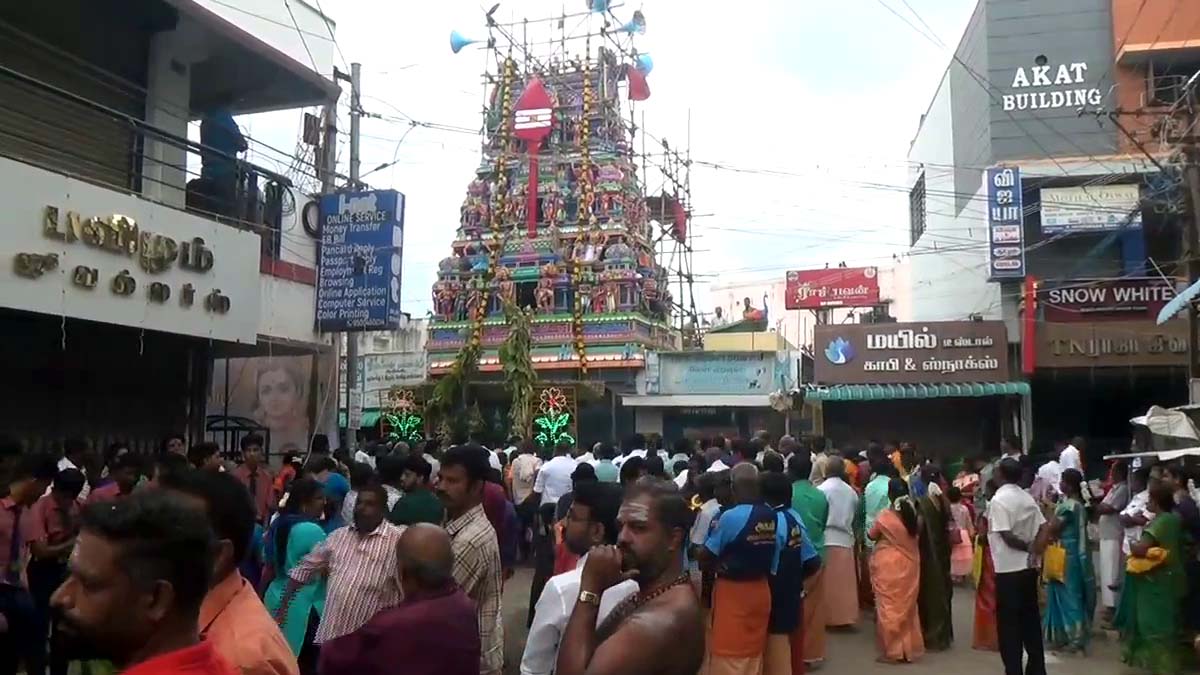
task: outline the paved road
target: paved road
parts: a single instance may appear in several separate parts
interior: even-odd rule
[[[1004,672],[998,653],[976,651],[969,648],[973,619],[973,590],[956,588],[954,611],[956,645],[946,652],[929,654],[918,664],[899,666],[875,663],[876,656],[873,623],[868,620],[861,623],[858,632],[829,635],[829,657],[826,667],[816,672],[894,675],[945,675],[953,673],[983,674]],[[526,632],[525,627],[531,570],[521,568],[506,585],[503,603],[504,608],[507,664],[505,675],[517,675]],[[1092,644],[1087,657],[1047,654],[1048,675],[1121,675],[1130,671],[1119,662],[1118,644],[1098,638]]]

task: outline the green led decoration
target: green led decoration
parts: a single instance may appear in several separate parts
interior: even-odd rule
[[[553,447],[563,441],[574,444],[576,439],[567,431],[571,425],[571,414],[567,409],[568,405],[566,395],[558,387],[550,387],[541,392],[539,403],[539,414],[534,420],[534,424],[540,429],[533,439],[542,447]]]
[[[388,393],[388,403],[391,410],[380,415],[387,430],[387,440],[394,443],[400,441],[416,443],[424,439],[424,419],[418,411],[418,407],[413,398],[412,392],[407,390],[393,390]]]
[[[420,442],[423,438],[424,420],[420,415],[410,412],[403,412],[398,414],[390,413],[384,413],[382,417],[388,428],[387,440],[394,443],[398,441],[413,442]]]

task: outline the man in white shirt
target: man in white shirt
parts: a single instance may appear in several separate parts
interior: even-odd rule
[[[373,445],[368,449],[358,449],[354,455],[354,461],[358,463],[367,465],[374,469],[376,468],[376,460],[375,453],[378,449]]]
[[[641,434],[634,434],[626,440],[622,455],[614,459],[614,464],[619,470],[624,463],[631,457],[637,456],[645,459],[647,455],[645,448],[645,437]]]
[[[556,504],[560,497],[572,490],[572,475],[578,463],[569,455],[572,447],[569,443],[561,442],[555,448],[555,456],[549,461],[544,464],[538,472],[533,487],[533,492],[540,496],[539,505]]]
[[[591,449],[586,452],[579,454],[575,459],[577,464],[586,463],[595,466],[598,462],[595,455],[595,452],[601,444],[598,442],[593,445]]]
[[[1082,456],[1086,449],[1086,442],[1084,438],[1080,436],[1075,436],[1071,441],[1062,451],[1059,456],[1058,461],[1062,471],[1069,469],[1074,469],[1083,474]]]
[[[829,455],[824,479],[817,488],[826,496],[829,506],[824,538],[825,550],[824,575],[826,590],[827,625],[837,627],[857,625],[859,617],[859,608],[857,592],[857,574],[854,556],[854,521],[858,511],[859,497],[856,491],[844,481],[845,467],[840,455]]]
[[[58,460],[57,468],[60,472],[67,469],[74,469],[80,471],[87,478],[86,461],[88,446],[87,441],[76,438],[63,440],[63,450],[64,456]],[[87,480],[77,498],[80,503],[85,502],[90,492],[89,480]],[[47,487],[46,494],[50,494],[51,488]]]
[[[727,474],[705,473],[700,476],[697,483],[698,489],[697,494],[703,502],[696,515],[689,537],[689,570],[698,571],[698,552],[705,544],[711,531],[713,522],[720,513],[721,505],[716,495],[717,486],[723,481],[728,487],[729,479]],[[723,492],[728,496],[730,491],[727,489]]]
[[[1126,506],[1119,512],[1118,519],[1123,528],[1122,552],[1127,558],[1131,553],[1131,546],[1140,540],[1145,526],[1153,519],[1154,515],[1149,509],[1149,489],[1151,482],[1156,481],[1151,468],[1146,467],[1136,470],[1133,477],[1133,495]]]
[[[1018,485],[1022,472],[1021,464],[1011,459],[1004,459],[997,468],[994,479],[1000,486],[988,505],[989,528],[988,539],[995,571],[999,648],[1007,675],[1045,675],[1042,627],[1038,602],[1038,569],[1031,561],[1031,553],[1037,553],[1039,534],[1045,523],[1045,519],[1036,501]],[[1028,654],[1028,665],[1022,670],[1023,652]]]
[[[618,485],[593,482],[577,484],[567,515],[564,536],[565,545],[574,553],[581,556],[575,569],[549,578],[537,601],[520,666],[521,675],[548,675],[555,670],[558,648],[568,620],[580,595],[581,574],[589,550],[594,546],[615,544],[618,532],[617,515],[621,502],[621,490]],[[604,591],[599,598],[585,598],[584,602],[599,602],[597,625],[602,623],[614,607],[638,590],[637,582],[626,580]]]

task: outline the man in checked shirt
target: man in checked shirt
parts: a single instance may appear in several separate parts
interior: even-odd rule
[[[504,641],[501,611],[501,592],[502,570],[497,536],[482,507],[484,484],[490,468],[488,452],[479,445],[452,446],[441,459],[437,492],[446,509],[445,528],[451,538],[454,558],[453,575],[460,588],[477,604],[481,647],[480,674],[485,675],[500,675],[504,665]]]
[[[354,523],[337,529],[292,568],[280,606],[275,615],[276,621],[282,623],[294,594],[300,587],[313,581],[322,574],[328,578],[325,608],[315,636],[315,643],[319,645],[357,630],[381,610],[398,605],[401,599],[397,561],[397,543],[405,528],[393,525],[384,518],[388,494],[377,482],[361,489],[353,512]]]

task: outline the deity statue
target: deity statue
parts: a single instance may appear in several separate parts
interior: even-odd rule
[[[511,271],[505,267],[500,267],[496,272],[495,276],[498,288],[498,294],[502,301],[506,303],[515,301],[515,282],[513,281]]]
[[[483,307],[483,294],[481,290],[473,284],[467,295],[467,301],[466,305],[468,316],[472,318],[480,316],[486,311]]]
[[[435,312],[438,317],[449,320],[453,317],[455,309],[455,302],[457,294],[453,282],[438,282],[434,284],[434,289],[433,293],[434,299]]]
[[[554,297],[553,282],[549,277],[544,277],[539,280],[535,289],[535,299],[538,313],[543,314],[552,314],[554,311]]]
[[[454,296],[454,312],[453,319],[460,321],[467,319],[467,299],[466,294],[461,292],[461,289],[456,289]]]
[[[608,284],[600,284],[591,290],[591,312],[595,314],[610,312],[612,311],[609,307],[609,300],[611,295],[611,291]]]

